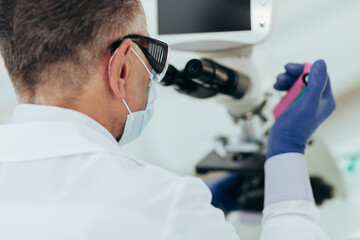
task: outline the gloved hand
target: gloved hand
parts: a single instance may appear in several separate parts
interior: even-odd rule
[[[212,193],[212,200],[211,204],[216,207],[222,210],[226,214],[232,211],[239,209],[238,199],[240,191],[240,184],[243,179],[239,174],[229,174],[220,180],[213,182],[206,182],[209,188]]]
[[[308,86],[304,95],[295,103],[281,115],[272,128],[268,137],[268,148],[267,159],[275,155],[286,153],[304,153],[306,145],[309,139],[322,122],[324,122],[331,114],[335,109],[336,106],[331,89],[330,81],[327,72],[326,64],[322,59],[314,63],[309,74]],[[277,77],[277,81],[274,86],[276,90],[287,91],[303,72],[304,65],[300,64],[287,64],[285,67],[287,73],[281,74]]]

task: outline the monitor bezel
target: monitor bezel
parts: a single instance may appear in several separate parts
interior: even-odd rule
[[[171,34],[167,35],[160,35],[158,29],[158,0],[142,0],[147,19],[148,29],[150,36],[157,38],[169,44],[173,49],[178,50],[201,51],[214,51],[225,50],[246,45],[253,45],[264,41],[271,32],[273,17],[274,0],[250,0],[251,24],[251,30],[241,31],[220,32],[204,33]]]

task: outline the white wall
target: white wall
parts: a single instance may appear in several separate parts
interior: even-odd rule
[[[360,49],[360,19],[358,15],[360,8],[360,1],[354,0],[279,0],[274,29],[273,33],[267,41],[255,47],[252,58],[257,66],[265,88],[270,88],[277,74],[284,70],[282,66],[289,61],[302,62],[307,61],[312,62],[320,58],[325,59],[328,65],[334,91],[338,99],[353,89],[360,86],[360,63],[359,59]],[[124,148],[127,153],[140,159],[153,163],[182,174],[191,173],[196,163],[212,149],[213,139],[220,134],[236,134],[238,127],[233,125],[224,107],[211,100],[197,100],[183,96],[168,88],[158,87],[158,100],[156,104],[156,115],[141,138],[136,142]],[[0,67],[0,121],[7,121],[16,102],[11,85],[5,75],[4,69]],[[174,53],[172,63],[180,68],[190,59],[197,56],[192,54]],[[353,90],[350,94],[357,94]]]

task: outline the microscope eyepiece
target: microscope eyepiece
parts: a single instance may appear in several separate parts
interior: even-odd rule
[[[250,87],[250,79],[246,75],[221,65],[209,59],[194,59],[187,62],[185,69],[181,71],[177,70],[174,66],[170,65],[164,79],[159,83],[165,86],[174,86],[177,91],[184,94],[197,98],[209,98],[221,93],[232,97],[236,99],[242,99]]]
[[[211,63],[207,61],[195,59],[188,61],[184,71],[187,77],[196,81],[197,80],[202,84],[207,85],[205,84],[211,83],[211,82],[214,77],[214,72],[215,70]]]
[[[202,99],[209,98],[215,96],[218,92],[212,89],[207,88],[187,77],[184,73],[184,71],[180,71],[176,69],[173,65],[169,65],[168,70],[164,78],[160,83],[161,85],[166,86],[172,86],[176,89],[175,90],[183,94],[196,98]]]
[[[184,73],[187,78],[191,79],[196,82],[207,88],[215,90],[219,92],[233,97],[237,99],[241,99],[246,93],[248,89],[250,84],[250,78],[243,74],[221,65],[211,60],[207,59],[197,60],[199,59],[193,59],[188,62],[185,68]]]
[[[187,75],[191,78],[196,78],[199,74],[199,73],[203,68],[201,61],[196,59],[194,59],[187,63],[186,69]]]

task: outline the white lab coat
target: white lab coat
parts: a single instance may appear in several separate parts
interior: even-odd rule
[[[108,131],[92,119],[78,112],[55,107],[30,105],[20,105],[16,110],[10,123],[0,125],[0,240],[57,240],[125,239],[130,240],[233,240],[238,239],[233,227],[225,222],[223,213],[210,205],[211,194],[203,182],[193,177],[181,177],[157,167],[130,158],[122,154],[117,143]],[[265,209],[264,215],[262,239],[327,239],[321,227],[318,211],[312,202],[307,199],[279,201],[275,197]]]

